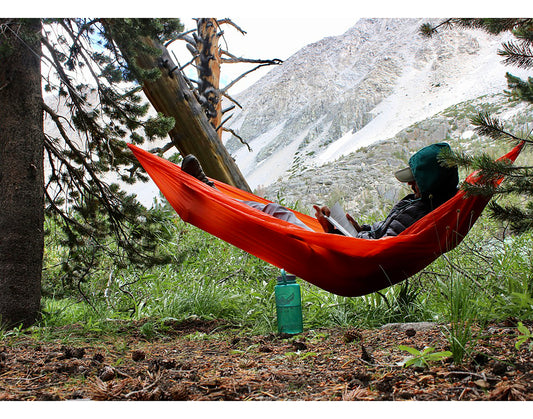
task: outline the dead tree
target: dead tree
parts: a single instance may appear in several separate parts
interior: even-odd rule
[[[147,46],[161,50],[159,59],[140,51],[125,59],[134,60],[141,68],[148,69],[159,68],[162,76],[152,81],[144,80],[141,87],[156,111],[167,117],[173,117],[176,123],[169,133],[172,144],[178,149],[181,155],[194,154],[199,160],[208,176],[247,191],[250,189],[240,170],[220,140],[223,125],[229,118],[223,119],[224,112],[220,105],[222,96],[226,96],[238,105],[239,104],[227,95],[227,90],[245,75],[264,65],[280,64],[282,60],[250,60],[236,57],[218,47],[220,37],[224,34],[219,29],[221,24],[230,24],[238,29],[241,33],[245,33],[228,19],[218,21],[214,19],[198,19],[199,34],[190,35],[191,31],[184,33],[163,45],[150,38],[140,38]],[[219,88],[220,66],[223,62],[242,62],[257,63],[256,68],[246,72],[223,89]],[[167,45],[178,39],[185,40],[194,58],[182,67],[170,57]],[[200,76],[196,84],[202,89],[194,88],[194,82],[184,76],[183,69],[190,64],[196,65]],[[113,32],[113,19],[104,19],[103,23],[111,35]],[[243,143],[245,142],[234,133]],[[163,149],[171,148],[166,145]]]
[[[238,167],[220,140],[213,126],[208,119],[196,96],[189,86],[178,66],[174,63],[167,50],[163,45],[157,45],[152,39],[145,39],[145,42],[161,50],[161,56],[156,60],[146,55],[137,55],[137,63],[144,68],[160,67],[161,77],[154,81],[144,81],[143,90],[148,99],[157,111],[175,119],[175,124],[169,133],[172,142],[183,156],[194,154],[202,164],[206,174],[211,177],[237,187],[243,190],[250,191],[249,187]]]
[[[221,137],[221,100],[219,88],[220,82],[221,59],[219,43],[220,34],[216,20],[211,18],[202,18],[197,20],[197,36],[195,37],[197,49],[197,54],[195,60],[199,78],[197,87],[199,96],[202,101],[201,103],[213,127],[217,130],[217,134]]]
[[[225,114],[240,104],[228,95],[228,90],[244,77],[262,66],[282,64],[282,60],[276,59],[251,59],[235,56],[220,46],[220,41],[224,34],[221,29],[221,25],[230,25],[244,35],[247,33],[229,19],[198,18],[196,32],[186,32],[178,38],[186,41],[188,50],[192,55],[192,60],[181,68],[194,63],[198,76],[196,92],[200,103],[210,122],[221,139],[223,131],[229,131],[244,143],[244,140],[231,130],[223,126],[232,116],[225,117]],[[242,63],[258,64],[255,68],[245,72],[222,89],[220,85],[221,64]],[[226,109],[222,109],[222,96],[235,104]]]

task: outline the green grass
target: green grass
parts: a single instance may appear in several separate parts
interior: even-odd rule
[[[64,326],[71,326],[68,333],[96,337],[103,332],[116,331],[120,320],[144,320],[139,332],[148,339],[164,332],[163,324],[166,318],[180,320],[195,316],[205,319],[223,319],[247,334],[265,334],[277,331],[274,292],[278,269],[177,219],[174,223],[174,240],[166,244],[173,257],[173,262],[168,265],[143,269],[132,267],[122,269],[105,260],[83,283],[61,288],[64,281],[53,269],[65,251],[56,245],[47,246],[46,260],[48,264],[43,281],[42,320],[31,330],[42,338],[58,338]],[[533,318],[533,234],[496,239],[503,234],[498,227],[487,219],[481,219],[461,245],[406,282],[363,297],[351,298],[337,296],[299,279],[302,291],[304,328],[309,330],[339,326],[377,327],[390,322],[436,321],[442,324],[456,362],[468,358],[468,347],[475,337],[472,331],[472,325],[512,316],[524,320]],[[54,294],[60,288],[60,295]]]

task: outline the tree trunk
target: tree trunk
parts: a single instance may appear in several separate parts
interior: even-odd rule
[[[217,131],[218,136],[221,138],[223,130],[220,126],[222,118],[222,112],[219,87],[220,88],[221,55],[219,44],[219,28],[216,19],[212,18],[200,18],[197,25],[198,41],[197,49],[199,54],[196,63],[198,71],[199,80],[198,93],[206,99],[207,107],[207,115],[212,125]]]
[[[165,115],[173,117],[176,122],[174,127],[169,133],[171,140],[183,156],[194,154],[202,164],[206,175],[229,184],[246,191],[251,191],[238,167],[220,140],[216,132],[186,82],[180,71],[176,68],[165,46],[157,45],[163,54],[156,60],[145,55],[138,56],[137,61],[140,66],[147,69],[157,67],[161,69],[163,75],[154,82],[143,82],[143,90],[155,109]],[[156,46],[152,39],[144,39],[151,46]]]
[[[41,291],[41,276],[44,241],[43,231],[44,213],[44,182],[43,153],[44,144],[41,83],[40,47],[41,23],[40,19],[0,19],[3,31],[0,35],[0,46],[3,53],[0,60],[0,172],[0,321],[5,327],[20,324],[27,326],[35,322],[39,314]]]

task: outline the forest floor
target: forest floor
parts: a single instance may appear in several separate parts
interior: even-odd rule
[[[510,320],[475,331],[476,338],[468,349],[471,357],[458,366],[449,359],[428,361],[425,367],[400,365],[410,354],[398,346],[403,345],[420,350],[426,347],[434,347],[433,353],[449,349],[442,328],[434,325],[400,324],[378,329],[339,328],[307,331],[295,336],[277,335],[245,336],[222,321],[206,321],[192,319],[182,322],[166,321],[147,341],[142,322],[126,322],[112,333],[82,332],[82,325],[73,325],[60,331],[62,338],[42,340],[25,334],[9,336],[0,342],[0,400],[298,400],[528,400],[533,400],[533,351],[528,340],[516,350],[518,332],[516,323]],[[531,322],[524,323],[531,329]]]

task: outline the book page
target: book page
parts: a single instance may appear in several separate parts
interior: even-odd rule
[[[337,201],[334,206],[330,210],[331,212],[330,217],[326,217],[335,227],[345,235],[355,237],[357,234],[355,227],[349,222],[347,218],[344,210]]]

